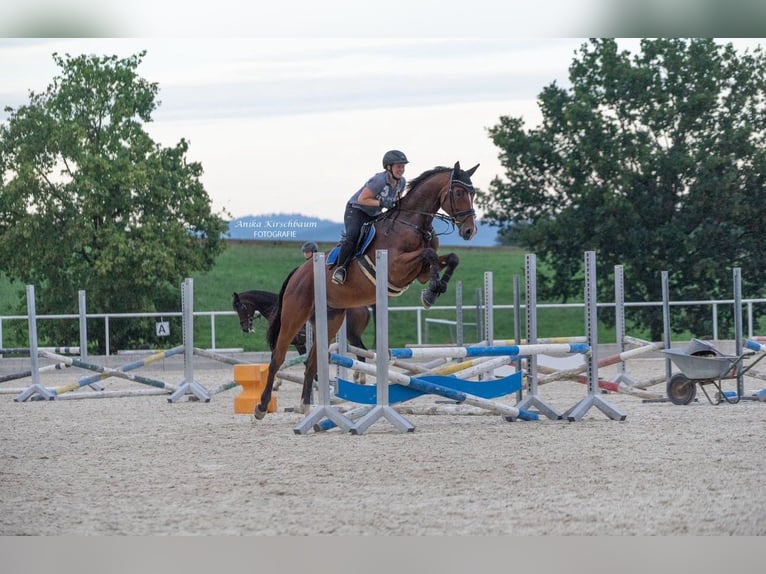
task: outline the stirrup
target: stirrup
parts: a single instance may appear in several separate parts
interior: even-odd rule
[[[346,269],[343,267],[337,267],[333,273],[331,279],[332,283],[339,285],[344,285],[346,278]]]

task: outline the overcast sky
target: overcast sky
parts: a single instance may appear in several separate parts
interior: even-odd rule
[[[341,38],[227,38],[51,39],[0,39],[0,108],[28,103],[28,90],[43,91],[58,71],[51,57],[52,52],[125,56],[148,50],[138,74],[159,84],[161,105],[146,128],[154,140],[169,147],[185,137],[190,143],[189,159],[203,163],[203,182],[217,212],[225,208],[233,217],[274,213],[300,213],[341,222],[345,201],[374,173],[381,170],[380,159],[388,148],[402,149],[410,160],[405,176],[411,178],[437,165],[451,165],[458,160],[465,168],[481,162],[473,183],[486,189],[491,179],[502,174],[497,150],[486,133],[504,115],[524,118],[529,129],[540,122],[536,96],[552,81],[567,87],[567,69],[584,38],[513,38],[509,39],[401,38],[379,39]],[[622,46],[635,51],[639,41],[625,40]],[[1,111],[0,122],[8,117]]]

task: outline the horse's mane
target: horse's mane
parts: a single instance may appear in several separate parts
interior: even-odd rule
[[[432,169],[425,172],[421,174],[412,180],[409,181],[407,185],[407,191],[411,190],[421,184],[425,180],[436,174],[451,170],[452,168],[447,167],[443,166],[437,166]]]

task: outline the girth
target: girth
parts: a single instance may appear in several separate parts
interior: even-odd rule
[[[364,256],[356,259],[363,274],[375,285],[376,283],[376,266],[366,253]],[[389,297],[396,297],[400,296],[408,289],[409,285],[402,287],[398,287],[388,282],[388,293]]]

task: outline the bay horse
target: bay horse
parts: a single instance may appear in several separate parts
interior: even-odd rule
[[[279,295],[273,292],[258,290],[250,290],[237,293],[233,292],[232,305],[238,315],[242,331],[246,333],[254,333],[255,311],[266,319],[270,326],[273,321],[273,315],[278,303]],[[363,334],[370,322],[371,316],[374,320],[375,305],[372,305],[372,316],[369,307],[357,307],[348,309],[346,314],[347,328],[347,339],[350,344],[363,349],[367,349],[362,339]],[[305,323],[292,340],[292,344],[301,355],[305,353],[307,345]],[[363,384],[365,379],[364,374],[354,371],[354,380]],[[357,356],[360,361],[365,362],[365,357]]]
[[[433,229],[433,218],[446,219],[457,228],[461,238],[467,241],[477,235],[476,216],[473,204],[475,192],[471,179],[479,164],[465,172],[457,161],[453,168],[440,166],[423,173],[408,183],[406,192],[395,207],[383,213],[374,222],[375,235],[366,252],[373,254],[371,264],[362,257],[356,258],[347,270],[347,278],[342,286],[331,282],[329,272],[326,277],[328,341],[336,335],[349,308],[373,304],[376,299],[374,272],[375,250],[388,250],[389,296],[399,294],[416,280],[428,287],[421,292],[421,303],[428,309],[445,290],[460,260],[456,254],[438,255],[438,238]],[[281,288],[275,313],[267,334],[269,344],[272,352],[266,385],[254,410],[255,419],[263,419],[271,398],[275,376],[282,365],[290,342],[308,320],[313,322],[314,304],[313,261],[309,260],[288,275]],[[316,346],[307,356],[300,409],[306,412],[310,408],[312,388],[317,369]],[[440,209],[448,215],[439,214]]]

